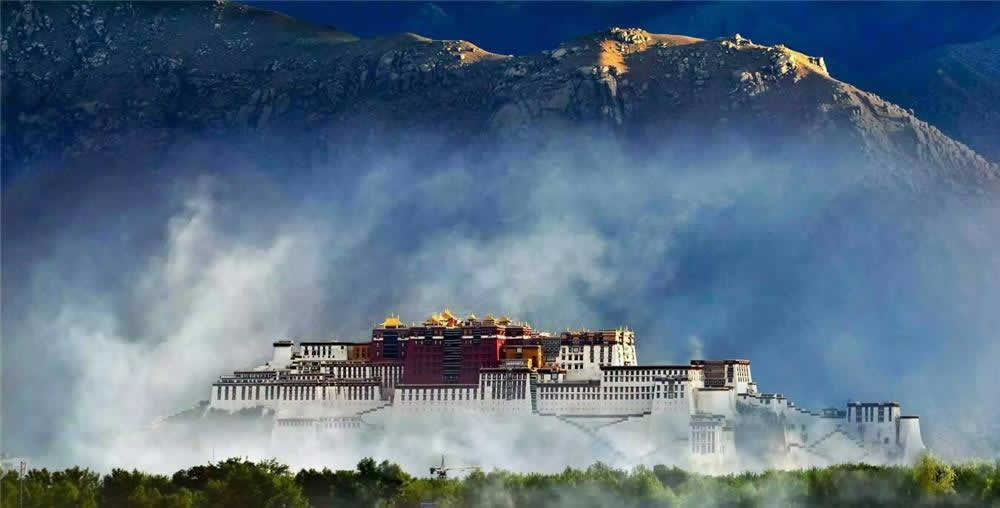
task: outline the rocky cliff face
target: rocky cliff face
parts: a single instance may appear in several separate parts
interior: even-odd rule
[[[464,142],[502,139],[584,126],[634,141],[661,140],[672,135],[721,140],[735,132],[770,142],[789,141],[820,154],[843,149],[872,163],[882,174],[910,186],[940,181],[964,185],[995,186],[1000,179],[997,166],[899,107],[828,76],[823,60],[780,46],[762,46],[740,36],[717,40],[652,34],[639,29],[618,29],[584,36],[541,54],[516,56],[494,54],[465,41],[437,41],[410,34],[364,41],[329,27],[309,26],[284,16],[232,3],[5,3],[2,41],[4,166],[26,168],[55,160],[74,161],[140,147],[153,155],[191,138],[232,134],[270,140],[306,134],[321,152],[349,137],[388,135],[404,129],[423,129]]]

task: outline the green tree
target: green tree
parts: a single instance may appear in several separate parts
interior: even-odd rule
[[[357,467],[358,475],[358,480],[364,488],[362,506],[374,506],[380,500],[387,500],[393,498],[411,478],[397,465],[384,460],[377,464],[373,458],[365,458],[359,462]]]
[[[144,485],[139,485],[130,494],[127,501],[128,508],[158,508],[163,504],[164,498],[159,489],[152,487],[147,487]]]
[[[992,472],[986,480],[981,496],[982,500],[986,502],[991,503],[995,506],[1000,506],[1000,459],[992,466]]]
[[[676,489],[685,482],[686,482],[689,476],[689,473],[675,466],[668,468],[662,464],[654,466],[653,471],[656,476],[663,485],[672,489]]]
[[[993,464],[986,462],[973,462],[969,463],[952,465],[955,474],[954,489],[956,493],[966,498],[974,498],[981,497],[989,484],[990,477],[993,470]]]
[[[105,475],[100,484],[99,493],[100,507],[105,508],[130,508],[136,506],[161,506],[176,489],[169,478],[161,475],[153,475],[141,472],[137,470],[129,471],[121,469],[113,469],[111,473]]]
[[[954,493],[954,486],[956,474],[953,468],[927,452],[921,456],[913,470],[913,474],[917,485],[919,489],[923,494],[933,496]]]
[[[625,491],[627,498],[633,499],[643,506],[673,506],[676,502],[676,497],[671,489],[663,484],[654,472],[643,466],[638,466],[633,471],[628,480],[628,485]]]
[[[14,507],[18,506],[18,497],[19,493],[18,486],[19,474],[14,471],[7,471],[0,479],[0,506],[7,507]]]
[[[322,469],[324,470],[319,471],[312,469],[304,469],[299,471],[295,477],[295,481],[301,488],[310,505],[315,508],[325,508],[334,506],[332,496],[335,477],[335,473],[327,468]]]
[[[288,467],[271,460],[256,463],[236,458],[232,458],[215,465],[215,470],[208,470],[208,479],[203,488],[203,503],[214,508],[239,508],[253,506],[268,508],[307,508],[308,503],[300,487],[290,473]]]

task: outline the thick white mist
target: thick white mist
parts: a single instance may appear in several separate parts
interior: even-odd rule
[[[998,360],[994,309],[1000,306],[1000,273],[997,202],[992,197],[914,210],[878,201],[920,203],[897,189],[856,188],[851,167],[829,178],[793,154],[776,164],[730,146],[728,155],[691,160],[671,156],[670,146],[635,152],[610,144],[509,148],[496,160],[484,162],[467,152],[421,164],[406,155],[419,147],[387,148],[345,168],[334,162],[307,170],[255,170],[248,177],[237,164],[224,170],[179,169],[176,186],[145,193],[149,208],[108,200],[82,220],[68,220],[73,211],[51,212],[67,222],[45,229],[45,242],[17,236],[26,247],[4,258],[4,269],[23,272],[4,299],[17,298],[16,313],[4,310],[4,448],[34,457],[37,464],[171,469],[228,455],[269,456],[274,452],[252,435],[207,434],[177,443],[166,430],[150,443],[146,429],[158,419],[208,398],[209,383],[220,374],[265,360],[271,340],[284,337],[366,339],[372,323],[391,311],[413,320],[446,306],[460,312],[510,314],[543,330],[628,325],[637,331],[641,363],[688,360],[690,356],[750,358],[763,391],[779,391],[806,406],[842,405],[846,398],[899,399],[906,413],[921,413],[928,443],[942,443],[944,455],[996,454],[983,437],[1000,415],[991,394]],[[605,458],[571,429],[537,429],[479,420],[455,433],[444,427],[310,451],[287,460],[301,466],[349,466],[368,454],[418,469],[442,453],[490,467],[556,470]],[[882,231],[916,240],[900,259],[887,260],[881,272],[866,263],[878,256]],[[78,190],[98,201],[106,190],[96,185]],[[900,302],[881,313],[868,311],[887,302]],[[22,219],[11,209],[4,222]],[[461,437],[466,430],[487,438]]]

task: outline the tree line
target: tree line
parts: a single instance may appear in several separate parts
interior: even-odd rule
[[[116,469],[104,475],[78,467],[57,471],[32,469],[21,478],[17,471],[5,472],[0,483],[1,507],[48,508],[198,508],[419,507],[424,502],[443,507],[569,507],[584,506],[668,507],[681,506],[726,507],[790,506],[813,507],[840,506],[1000,506],[1000,461],[949,464],[925,454],[913,467],[880,466],[852,464],[792,471],[772,471],[723,476],[701,475],[662,465],[621,470],[598,463],[584,469],[568,468],[557,474],[519,473],[506,471],[474,472],[460,479],[416,478],[389,461],[362,460],[354,470],[306,469],[293,473],[287,466],[272,460],[258,462],[235,458],[178,471],[171,476]]]

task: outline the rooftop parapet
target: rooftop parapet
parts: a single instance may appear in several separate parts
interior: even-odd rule
[[[712,360],[708,360],[701,359],[697,360],[691,360],[690,363],[692,365],[704,366],[705,365],[720,365],[718,364],[727,365],[734,365],[738,364],[743,365],[749,365],[750,361],[746,359],[734,359]]]
[[[618,370],[641,371],[652,370],[701,370],[703,367],[699,365],[627,365],[620,366],[612,365],[602,365],[600,365],[600,370],[607,370],[611,371]]]
[[[299,343],[300,346],[366,346],[371,343],[367,341],[350,341],[334,340],[332,339],[327,341],[304,341]]]
[[[894,407],[898,407],[901,405],[896,401],[869,402],[848,401],[847,406],[852,407],[876,407],[880,406],[885,407],[891,406]]]

